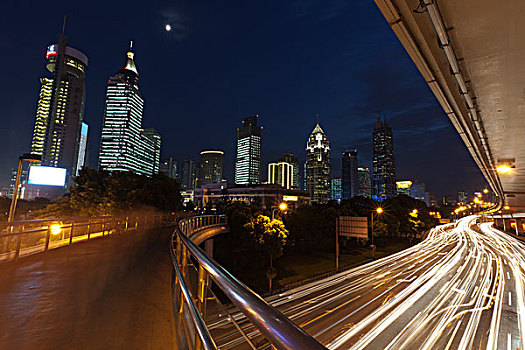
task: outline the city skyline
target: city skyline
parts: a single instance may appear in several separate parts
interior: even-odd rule
[[[225,150],[225,178],[233,181],[234,137],[230,132],[244,116],[258,113],[265,122],[262,167],[286,151],[292,151],[304,162],[303,143],[318,112],[324,128],[330,137],[334,155],[350,147],[359,149],[361,165],[371,166],[371,144],[368,136],[377,111],[382,111],[393,128],[396,141],[396,161],[399,178],[421,179],[438,196],[461,190],[471,191],[485,185],[479,172],[444,114],[399,44],[392,40],[393,35],[374,4],[357,3],[343,7],[328,27],[323,29],[313,38],[312,47],[326,41],[328,50],[322,56],[310,54],[305,42],[299,41],[292,51],[280,47],[278,42],[264,41],[263,33],[268,27],[250,30],[274,52],[282,53],[278,68],[271,69],[273,60],[267,55],[254,56],[261,50],[250,51],[252,44],[240,37],[228,38],[237,42],[239,49],[249,54],[246,58],[231,65],[225,59],[235,57],[236,51],[231,45],[213,62],[194,58],[202,53],[201,47],[211,34],[205,22],[212,26],[211,10],[217,10],[214,6],[201,13],[187,3],[171,10],[192,20],[179,34],[163,32],[165,22],[176,21],[165,4],[147,12],[150,24],[139,18],[143,31],[125,25],[108,33],[111,15],[102,16],[100,28],[89,31],[84,19],[74,13],[69,15],[66,30],[72,46],[81,48],[90,58],[90,68],[86,78],[87,92],[85,120],[90,126],[88,165],[96,168],[105,82],[121,62],[119,54],[124,50],[128,39],[134,39],[144,75],[141,86],[148,103],[144,112],[153,127],[168,134],[162,148],[163,157],[197,160],[199,149],[217,148]],[[42,7],[44,22],[30,39],[28,30],[22,30],[18,36],[24,40],[19,60],[11,66],[23,66],[28,73],[26,77],[18,79],[10,91],[4,91],[7,108],[5,137],[7,150],[2,161],[2,184],[7,185],[11,168],[15,166],[17,155],[28,150],[30,136],[14,124],[14,120],[29,124],[34,123],[38,90],[37,85],[43,60],[42,51],[55,39],[62,22],[62,14],[51,13]],[[319,15],[311,9],[302,14],[292,4],[271,18],[280,31],[290,31],[287,40],[297,40],[293,27],[299,24],[302,31],[310,32],[317,29],[320,14],[329,10],[320,8]],[[354,40],[351,47],[338,40],[327,40],[336,31],[345,37],[351,36],[353,25],[347,24],[356,8],[368,16],[366,26],[379,40],[371,48],[368,41]],[[223,11],[232,10],[230,28],[243,24],[240,8],[231,5]],[[377,68],[374,56],[390,54],[394,62],[389,66]],[[33,101],[25,106],[16,103],[17,117],[14,119],[14,104],[18,98],[15,92]],[[344,54],[357,55],[367,63],[360,67],[355,59],[349,61]],[[158,87],[154,82],[162,73],[177,79],[168,79]],[[306,66],[320,68],[311,74],[302,73]],[[97,39],[103,33],[112,45],[105,45]],[[226,68],[226,76],[221,76],[215,62]],[[302,55],[306,60],[295,69],[291,68]],[[255,74],[249,81],[242,77],[249,71]],[[327,79],[334,74],[343,74],[339,80]],[[268,86],[283,86],[272,94]],[[403,82],[396,78],[398,69],[402,71]],[[258,8],[263,14],[270,6],[262,5]],[[217,91],[219,79],[227,84]],[[96,6],[88,6],[87,13],[94,13]],[[452,171],[456,163],[468,164]],[[240,90],[242,99],[224,97],[237,95]],[[350,97],[357,88],[364,93]],[[339,170],[335,166],[332,171],[336,177]],[[195,101],[207,101],[196,106]],[[204,84],[205,75],[211,80]],[[206,122],[196,123],[200,117]],[[186,135],[176,131],[184,130]]]

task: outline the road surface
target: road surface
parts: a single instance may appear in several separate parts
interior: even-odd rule
[[[476,224],[476,217],[467,217],[454,224],[441,226],[431,231],[427,239],[415,246],[390,256],[269,298],[268,301],[330,349],[525,349],[525,294],[524,290],[525,244],[493,228],[491,223]],[[227,315],[218,315],[210,319],[209,324],[221,349],[243,349],[249,347],[232,325]],[[250,326],[242,315],[232,312],[233,316],[258,348],[269,348],[259,333]]]

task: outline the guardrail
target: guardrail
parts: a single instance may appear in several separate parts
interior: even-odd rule
[[[115,216],[93,217],[63,218],[29,220],[0,223],[0,263],[17,259],[21,257],[38,253],[84,241],[116,233],[145,228],[175,225],[176,219],[175,215],[145,215],[141,216]]]
[[[174,317],[182,322],[188,347],[192,349],[200,349],[213,350],[217,347],[207,327],[203,317],[203,306],[205,299],[206,280],[208,275],[213,281],[232,302],[273,346],[280,350],[305,349],[327,349],[312,337],[237,279],[211,258],[193,242],[199,240],[200,233],[205,233],[204,229],[216,226],[227,226],[227,217],[218,215],[192,217],[180,220],[173,234],[170,248],[175,273],[174,304]],[[197,287],[193,292],[189,288],[191,280],[188,265],[194,266],[198,272]],[[231,316],[231,320],[253,349],[253,344]],[[183,315],[186,307],[189,314],[190,324]],[[192,340],[190,333],[196,334]]]

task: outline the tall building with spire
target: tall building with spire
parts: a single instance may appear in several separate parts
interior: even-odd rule
[[[83,165],[83,155],[79,156],[83,132],[87,133],[87,127],[82,127],[84,114],[85,96],[85,75],[88,65],[88,57],[78,50],[68,46],[68,39],[63,32],[59,36],[58,44],[48,45],[46,56],[47,62],[46,67],[48,71],[52,73],[52,77],[44,77],[40,79],[41,85],[31,146],[31,153],[42,155],[42,165],[67,168],[68,179],[77,174],[78,169]]]
[[[241,128],[237,128],[237,144],[236,151],[235,174],[235,184],[243,184],[252,185],[260,183],[261,175],[261,155],[262,133],[262,127],[257,125],[258,115],[256,115],[243,119]]]
[[[306,188],[309,193],[312,202],[325,203],[331,199],[330,157],[330,153],[329,142],[324,132],[318,123],[317,123],[308,139],[306,147],[306,163],[305,170]]]
[[[384,199],[396,196],[397,192],[396,183],[396,173],[394,155],[394,146],[393,135],[391,127],[387,124],[386,120],[381,121],[379,114],[373,131],[373,169],[372,192],[373,198],[377,200],[384,200]]]
[[[123,67],[114,75],[109,78],[107,89],[99,157],[99,168],[110,171],[130,171],[141,174],[152,175],[159,172],[160,162],[160,152],[161,138],[158,132],[151,128],[142,129],[142,124],[144,101],[138,86],[139,76],[134,60],[131,41]]]

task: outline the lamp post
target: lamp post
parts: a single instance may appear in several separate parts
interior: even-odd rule
[[[374,211],[372,211],[371,216],[371,242],[372,254],[372,258],[376,257],[375,256],[374,236],[374,230],[373,226],[374,222]],[[379,207],[375,210],[379,218],[379,215],[383,212],[383,208]]]
[[[22,169],[23,161],[36,162],[41,162],[41,156],[34,154],[28,154],[26,153],[19,157],[16,179],[15,184],[13,191],[13,195],[11,201],[8,219],[8,223],[14,221],[15,214],[18,197],[18,190],[20,182],[20,178]],[[12,225],[11,230],[12,232]]]

